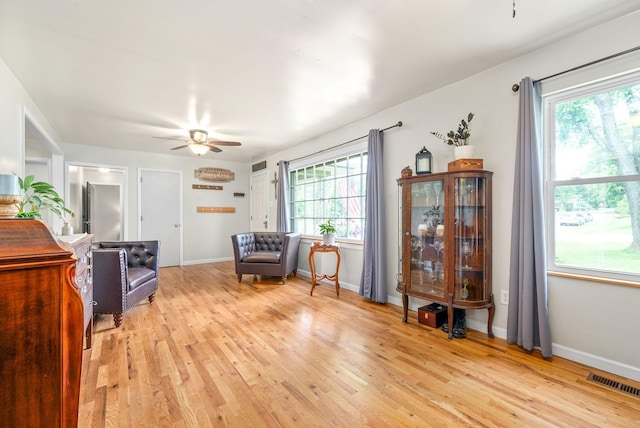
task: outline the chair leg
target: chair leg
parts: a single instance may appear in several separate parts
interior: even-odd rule
[[[120,327],[121,324],[123,319],[123,314],[121,313],[117,314],[114,314],[113,317],[114,320],[114,324],[116,328]]]
[[[152,293],[152,294],[148,296],[149,303],[153,303],[153,302],[155,298],[155,293]]]
[[[238,281],[239,282],[241,282],[243,274],[239,274],[237,275]]]

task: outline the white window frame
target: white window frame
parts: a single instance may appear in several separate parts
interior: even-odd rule
[[[640,283],[640,274],[636,274],[595,268],[589,268],[556,264],[555,237],[556,232],[555,211],[555,187],[561,185],[583,185],[640,180],[640,175],[615,176],[558,180],[552,175],[555,170],[555,108],[557,104],[585,97],[617,88],[640,83],[640,70],[635,70],[630,72],[604,78],[594,82],[590,82],[562,90],[558,90],[552,93],[543,94],[543,132],[545,187],[545,210],[547,230],[547,267],[551,274],[557,273],[561,275],[605,282],[613,282],[621,284],[629,283],[634,285]]]
[[[368,147],[367,140],[361,142],[357,142],[339,147],[322,150],[318,153],[311,156],[301,158],[290,162],[289,167],[290,172],[296,170],[302,169],[345,157],[362,153],[367,153]],[[295,229],[294,204],[293,185],[290,181],[290,188],[288,189],[290,197],[291,227],[293,232],[298,231]],[[338,240],[355,244],[363,242],[363,238],[359,240],[347,238],[339,237]],[[321,236],[316,234],[312,235],[307,234],[302,234],[306,237],[315,238]],[[363,212],[363,219],[366,219],[365,205],[360,207]],[[363,188],[363,196],[366,196],[366,188]],[[366,170],[362,173],[366,178]],[[364,229],[361,234],[364,238]]]

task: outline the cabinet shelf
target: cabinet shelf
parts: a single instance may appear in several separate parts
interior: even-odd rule
[[[398,179],[401,222],[401,277],[397,289],[403,296],[403,321],[407,323],[409,295],[445,305],[450,308],[488,309],[489,313],[487,329],[489,336],[493,338],[492,323],[495,309],[491,287],[491,208],[492,202],[491,185],[493,172],[487,171],[458,171],[417,176]],[[449,325],[453,324],[453,310],[448,310]],[[453,329],[449,329],[449,338],[451,338]]]

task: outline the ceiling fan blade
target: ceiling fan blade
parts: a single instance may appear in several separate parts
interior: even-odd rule
[[[241,144],[240,142],[228,141],[215,140],[211,140],[207,143],[214,144],[220,146],[240,146]]]
[[[207,143],[207,147],[208,146],[210,151],[217,153],[222,152],[222,150],[215,146],[210,144],[211,143]]]
[[[160,137],[152,136],[152,138],[159,139],[174,140],[188,142],[190,141],[187,139],[182,138],[166,137]]]
[[[169,149],[171,150],[175,150],[184,148],[189,147],[189,144],[185,145],[179,146]]]

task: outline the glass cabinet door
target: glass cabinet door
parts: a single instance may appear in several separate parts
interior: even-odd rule
[[[430,296],[444,298],[445,281],[444,260],[444,180],[438,180],[415,182],[411,184],[411,201],[410,228],[411,250],[409,288],[411,292],[421,294],[426,297]]]
[[[488,268],[486,253],[485,231],[490,230],[487,225],[488,219],[486,208],[486,177],[455,177],[454,182],[454,207],[455,211],[454,226],[455,231],[454,242],[455,247],[454,268],[454,300],[470,302],[487,300],[486,273]]]

